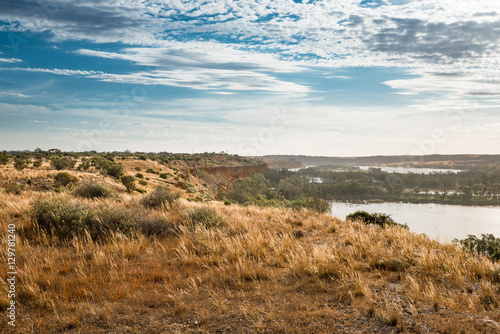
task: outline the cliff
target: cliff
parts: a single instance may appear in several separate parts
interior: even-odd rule
[[[205,167],[192,167],[188,169],[189,173],[194,176],[199,177],[201,172],[209,174],[214,174],[218,173],[223,175],[229,178],[236,179],[252,176],[253,175],[264,171],[268,167],[268,163],[261,163],[261,164],[242,166],[227,167],[223,166]]]

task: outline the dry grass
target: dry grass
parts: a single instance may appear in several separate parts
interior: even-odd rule
[[[84,332],[96,333],[121,332],[181,333],[186,332],[270,333],[395,332],[436,333],[498,333],[500,318],[500,284],[493,271],[493,265],[488,259],[470,255],[457,246],[441,244],[405,230],[366,225],[355,222],[347,222],[305,210],[299,212],[274,208],[226,206],[214,201],[210,206],[229,223],[225,226],[212,228],[182,224],[184,212],[199,205],[184,200],[173,210],[149,209],[150,216],[161,216],[178,226],[178,234],[155,239],[143,236],[128,238],[118,234],[104,242],[95,242],[85,235],[55,246],[48,236],[36,232],[27,212],[33,199],[72,195],[26,191],[19,195],[0,193],[1,244],[6,245],[6,224],[15,223],[21,235],[17,247],[18,276],[17,299],[19,303],[17,329],[21,333]],[[128,208],[139,206],[140,194],[123,194],[121,201],[109,199],[92,200],[78,199],[89,205],[104,205]],[[0,306],[5,310],[7,285],[3,279],[0,284]],[[0,318],[0,332],[7,328],[7,317]],[[0,275],[6,276],[7,266],[0,266]],[[6,253],[1,252],[0,263],[6,263]]]

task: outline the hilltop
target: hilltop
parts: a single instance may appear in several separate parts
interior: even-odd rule
[[[12,160],[0,167],[0,177],[3,183],[0,193],[0,220],[3,226],[0,238],[5,246],[8,236],[6,225],[14,224],[17,236],[16,259],[18,276],[16,298],[18,303],[17,330],[21,333],[127,333],[313,333],[497,333],[500,328],[500,267],[485,256],[474,255],[453,244],[442,244],[402,228],[367,225],[358,221],[347,221],[308,209],[244,206],[216,200],[219,191],[234,182],[227,167],[247,167],[251,175],[262,162],[258,160],[239,161],[237,157],[225,156],[208,166],[195,165],[196,155],[166,162],[160,158],[115,155],[105,163],[88,155],[80,155],[73,167],[59,171],[44,159],[39,167],[29,166],[20,170],[15,169]],[[111,173],[116,169],[114,164],[123,164],[123,174],[135,177],[141,190],[130,192]],[[110,191],[92,198],[82,197],[77,189],[85,184],[102,184]],[[1,280],[0,308],[6,311],[8,284]],[[63,186],[58,180],[57,173],[67,173],[78,179]],[[86,159],[95,159],[88,169],[78,168]],[[1,317],[0,328],[8,328],[6,317]],[[7,267],[1,266],[0,275],[7,277]],[[1,252],[1,263],[7,263],[7,254]]]

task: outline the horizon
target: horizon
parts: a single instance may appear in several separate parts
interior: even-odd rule
[[[470,1],[460,0],[364,0],[327,2],[290,0],[237,2],[171,1],[74,1],[45,3],[34,0],[6,0],[0,6],[0,149],[29,150],[36,146],[46,150],[57,146],[61,151],[224,152],[245,156],[296,155],[334,157],[455,155],[500,154],[500,4],[485,0]]]

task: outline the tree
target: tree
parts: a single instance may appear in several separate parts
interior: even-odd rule
[[[121,177],[121,181],[122,183],[126,188],[129,193],[135,190],[135,178],[132,176],[130,175],[126,175]]]

